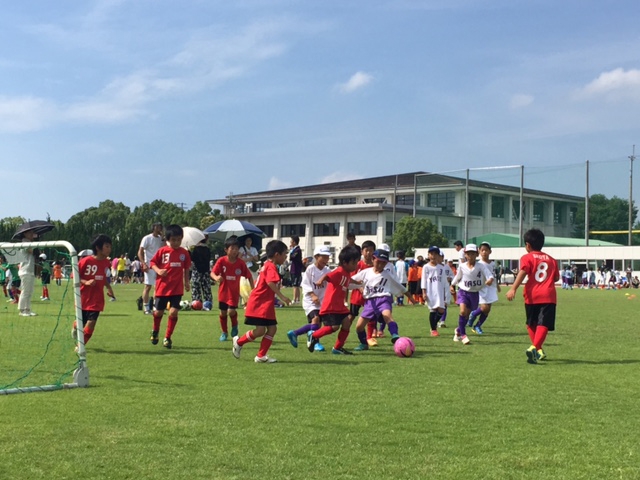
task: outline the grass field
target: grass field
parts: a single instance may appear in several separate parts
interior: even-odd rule
[[[309,352],[304,348],[292,349],[285,332],[305,321],[300,307],[278,309],[279,330],[270,354],[279,360],[275,365],[254,364],[258,344],[247,344],[239,361],[231,356],[231,342],[220,343],[217,311],[181,313],[172,351],[149,343],[151,319],[135,309],[140,287],[116,285],[117,302],[109,303],[87,348],[92,387],[54,392],[0,396],[0,479],[242,479],[389,478],[412,479],[640,479],[640,437],[638,420],[640,345],[636,336],[640,298],[628,301],[624,291],[559,291],[558,327],[546,342],[547,363],[527,365],[524,350],[528,345],[521,294],[511,305],[502,298],[485,325],[485,334],[467,347],[451,341],[458,308],[453,306],[441,338],[429,337],[426,308],[407,306],[393,310],[402,335],[414,338],[417,349],[413,359],[396,358],[387,336],[376,349],[349,357]],[[355,347],[357,339],[352,333],[346,346]]]

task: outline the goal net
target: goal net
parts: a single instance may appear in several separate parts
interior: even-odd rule
[[[82,334],[76,335],[77,341],[72,336],[73,323],[81,317],[81,310],[77,252],[70,243],[63,241],[39,241],[41,242],[0,243],[0,251],[4,280],[2,300],[0,307],[0,394],[55,390],[88,386],[89,378]],[[25,302],[19,303],[19,295],[29,291],[28,280],[19,287],[18,265],[35,252],[36,267],[30,309],[35,315],[29,315],[19,309]]]

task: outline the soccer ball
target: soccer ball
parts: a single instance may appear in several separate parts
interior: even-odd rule
[[[203,308],[203,303],[199,300],[194,300],[191,304],[191,308],[194,310],[202,310]]]
[[[411,357],[415,351],[415,347],[414,343],[410,338],[406,337],[401,337],[395,342],[394,347],[395,354],[399,357]]]
[[[191,309],[191,305],[189,301],[185,300],[182,300],[180,303],[180,309],[183,310],[189,310]]]
[[[212,308],[212,302],[210,301],[205,301],[203,304],[203,310],[208,311],[210,311]]]

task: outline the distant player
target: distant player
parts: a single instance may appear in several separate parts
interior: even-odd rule
[[[422,267],[422,273],[421,282],[422,296],[430,312],[429,317],[431,336],[435,337],[439,336],[438,330],[438,325],[442,318],[446,310],[447,298],[446,291],[448,290],[449,284],[445,274],[445,267],[440,261],[440,248],[436,246],[431,246],[428,250],[428,257],[429,261]]]
[[[61,286],[62,282],[63,275],[62,272],[62,267],[60,262],[56,261],[54,264],[53,269],[53,277],[55,282],[57,286]]]
[[[226,341],[228,338],[228,316],[231,321],[231,338],[238,336],[238,317],[237,310],[240,298],[240,283],[242,276],[248,279],[252,290],[254,286],[252,274],[244,261],[239,256],[239,250],[240,246],[237,236],[231,236],[225,242],[224,247],[226,255],[219,258],[216,262],[211,271],[211,278],[219,284],[218,293],[218,298],[220,313],[219,319],[222,332],[219,341]]]
[[[80,285],[82,312],[82,327],[84,335],[84,344],[86,345],[93,335],[98,318],[105,306],[104,293],[105,287],[109,297],[114,298],[113,289],[107,280],[110,267],[109,257],[112,247],[112,240],[108,235],[100,234],[95,237],[91,244],[91,248],[94,254],[81,258],[78,266],[80,278]],[[75,340],[78,332],[76,322],[74,322],[72,334]]]
[[[362,258],[358,262],[356,270],[351,275],[352,277],[361,271],[365,269],[373,267],[373,254],[376,249],[375,242],[368,240],[362,243],[362,247],[357,247],[360,249]],[[359,318],[360,308],[364,306],[365,300],[362,294],[362,286],[356,286],[351,292],[349,297],[350,303],[350,313],[352,318]],[[367,324],[367,342],[369,346],[377,346],[377,321],[374,319]],[[355,287],[352,284],[350,288]]]
[[[277,267],[285,262],[287,258],[287,246],[280,240],[271,240],[265,247],[267,258],[260,271],[256,287],[250,294],[245,310],[245,324],[256,327],[240,337],[234,335],[232,352],[235,358],[240,358],[241,351],[244,345],[263,336],[258,353],[254,359],[254,363],[274,363],[278,360],[267,355],[277,331],[274,296],[275,296],[288,306],[292,301],[282,293],[279,286],[281,281]]]
[[[51,268],[49,262],[47,262],[47,257],[45,253],[40,254],[41,270],[40,276],[41,280],[42,288],[42,296],[40,297],[42,301],[49,301],[49,294],[48,285],[50,284],[51,276]]]
[[[408,278],[408,270],[409,268],[405,252],[401,250],[396,253],[397,259],[394,266],[398,282],[404,287],[407,288]],[[396,302],[397,306],[403,306],[403,301],[404,295],[401,295],[396,298]]]
[[[498,295],[500,291],[500,285],[495,280],[492,284],[484,287],[479,292],[479,307],[471,312],[469,316],[469,320],[467,326],[473,329],[476,334],[481,335],[484,333],[482,327],[490,313],[492,304],[498,301]],[[488,242],[482,242],[479,247],[480,259],[479,263],[486,265],[491,271],[495,272],[496,268],[495,263],[489,257],[492,251],[491,246]],[[475,326],[473,325],[477,317],[478,321]]]
[[[153,329],[151,333],[151,343],[155,346],[158,342],[158,336],[161,322],[165,309],[169,306],[169,316],[163,346],[168,349],[172,348],[172,335],[178,321],[178,314],[183,293],[190,290],[189,273],[191,262],[189,252],[181,246],[183,235],[183,229],[178,225],[169,225],[166,229],[165,233],[168,246],[161,247],[148,262],[150,267],[156,275],[155,294],[155,310],[153,314]]]
[[[557,296],[555,284],[560,277],[557,263],[555,259],[541,251],[544,245],[545,237],[543,232],[537,229],[531,229],[524,234],[523,239],[527,253],[520,260],[520,268],[513,284],[506,295],[509,301],[513,300],[517,290],[526,277],[529,278],[524,288],[524,294],[527,329],[532,345],[526,350],[527,362],[533,364],[545,359],[546,355],[542,348],[548,332],[555,330]]]

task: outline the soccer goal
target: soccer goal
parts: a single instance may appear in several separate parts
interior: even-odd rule
[[[7,243],[0,241],[0,253],[2,257],[2,267],[6,275],[3,290],[4,296],[0,311],[0,394],[6,394],[56,390],[89,386],[89,376],[81,324],[81,308],[77,252],[71,244],[65,241],[42,241],[38,242]],[[20,315],[18,300],[21,293],[17,266],[29,255],[28,249],[37,250],[36,278],[31,299],[31,309],[36,315],[32,316]],[[73,327],[76,320],[80,334],[72,335]],[[50,276],[50,283],[46,286],[46,276]]]

